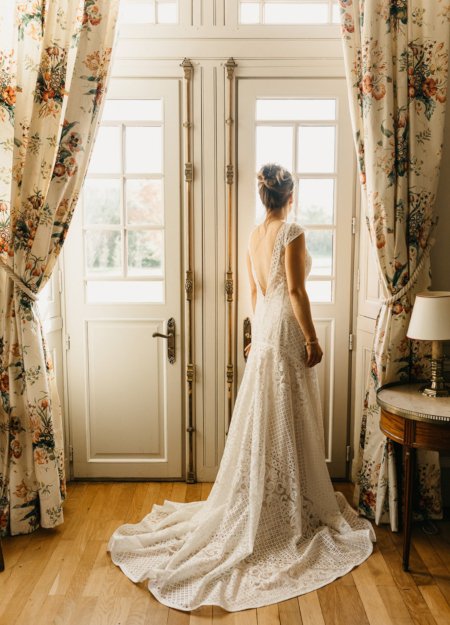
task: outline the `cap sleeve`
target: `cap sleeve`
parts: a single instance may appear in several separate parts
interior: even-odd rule
[[[299,224],[295,223],[290,223],[288,228],[286,230],[284,244],[286,246],[290,243],[301,234],[305,231],[304,230]]]

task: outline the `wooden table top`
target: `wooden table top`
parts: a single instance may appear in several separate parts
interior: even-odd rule
[[[419,390],[425,383],[408,384],[387,385],[379,389],[377,393],[377,401],[381,408],[393,414],[406,418],[419,421],[438,423],[445,425],[450,425],[450,397],[438,397],[436,398],[423,395]]]

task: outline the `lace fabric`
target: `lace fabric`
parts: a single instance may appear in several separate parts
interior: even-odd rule
[[[325,461],[323,426],[316,370],[305,366],[304,337],[294,315],[288,294],[284,264],[284,247],[303,232],[300,225],[284,223],[275,240],[265,296],[256,281],[258,292],[252,330],[252,346],[236,401],[226,444],[218,474],[208,499],[203,502],[181,503],[165,501],[163,505],[156,505],[140,523],[123,525],[114,532],[108,546],[113,561],[133,582],[148,580],[148,588],[158,600],[172,608],[188,611],[203,605],[218,605],[231,612],[276,603],[316,589],[343,575],[366,559],[372,552],[375,533],[369,521],[358,516],[342,494],[334,491]],[[307,274],[311,267],[311,258],[307,254]]]

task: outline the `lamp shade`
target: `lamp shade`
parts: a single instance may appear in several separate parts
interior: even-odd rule
[[[450,340],[450,291],[425,291],[417,294],[413,308],[409,326],[407,333],[407,337],[421,340]]]

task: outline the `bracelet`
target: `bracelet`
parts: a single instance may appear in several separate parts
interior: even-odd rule
[[[305,346],[309,346],[311,345],[318,344],[319,342],[318,338],[316,338],[310,341],[305,341]]]

